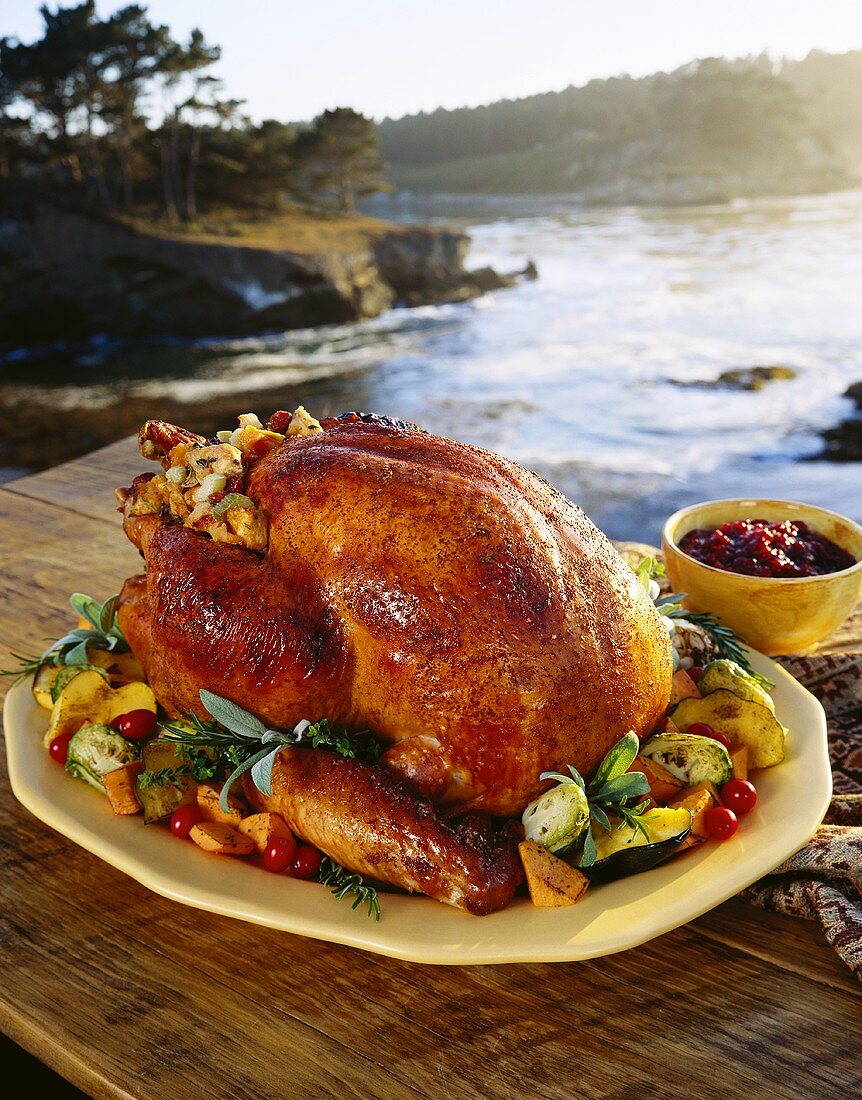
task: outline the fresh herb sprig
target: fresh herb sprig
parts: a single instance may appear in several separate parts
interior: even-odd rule
[[[325,855],[322,859],[319,874],[319,882],[325,886],[329,887],[334,896],[340,899],[353,897],[352,910],[364,905],[368,915],[378,921],[381,919],[381,908],[376,889],[366,884],[361,875],[349,871]]]
[[[612,828],[634,827],[649,841],[650,835],[642,817],[649,806],[649,800],[635,802],[651,789],[644,773],[628,771],[639,750],[639,741],[634,732],[630,731],[609,750],[588,784],[574,766],[568,765],[569,776],[552,772],[541,773],[541,780],[556,779],[560,784],[573,782],[580,786],[586,796],[590,818],[583,835],[583,846],[579,863],[580,867],[589,867],[596,861],[597,851],[593,831],[594,823],[609,833]],[[616,826],[611,823],[610,813],[620,819]]]
[[[179,765],[175,767],[167,767],[155,770],[142,771],[138,777],[137,782],[141,789],[161,788],[170,785],[177,787],[181,787],[183,778],[191,774],[187,765]]]
[[[664,577],[665,573],[665,566],[658,559],[648,556],[641,560],[633,570],[644,588],[649,591],[649,582]]]
[[[754,671],[750,663],[745,648],[745,642],[732,628],[721,622],[715,615],[705,612],[690,612],[680,605],[678,608],[660,609],[661,613],[672,619],[682,618],[702,628],[713,640],[719,657],[735,662],[753,679],[767,690],[774,686],[774,682]],[[679,601],[684,600],[685,594],[681,593],[674,597]]]
[[[129,651],[129,646],[117,621],[118,593],[101,604],[92,597],[82,593],[74,593],[69,601],[73,611],[89,623],[90,627],[77,627],[52,644],[38,657],[11,654],[20,663],[16,669],[0,670],[0,674],[12,676],[16,679],[35,674],[40,666],[48,663],[58,666],[71,666],[83,668],[93,668],[88,659],[88,647],[118,653]]]
[[[312,747],[328,749],[348,759],[357,759],[367,763],[375,763],[385,750],[386,746],[368,730],[349,732],[331,723],[324,717],[316,723],[309,725],[304,733],[304,741]]]
[[[701,628],[711,637],[719,657],[735,662],[752,678],[767,690],[775,685],[772,681],[755,672],[749,662],[745,648],[745,641],[731,628],[723,623],[712,613],[693,612],[686,609],[683,602],[687,593],[668,593],[654,597],[654,604],[658,613],[669,619],[682,618]],[[646,557],[640,561],[634,571],[645,589],[650,592],[650,581],[656,581],[665,575],[665,566],[654,557]]]
[[[226,809],[228,791],[240,776],[249,771],[256,787],[266,796],[271,795],[271,775],[275,756],[284,747],[302,743],[311,748],[319,748],[334,752],[346,758],[375,762],[385,747],[368,731],[352,733],[324,719],[314,723],[304,719],[289,731],[268,728],[261,720],[230,700],[201,689],[200,699],[214,720],[205,722],[193,713],[181,724],[168,722],[160,724],[164,739],[177,742],[181,746],[187,760],[202,769],[208,766],[202,757],[192,758],[191,753],[207,753],[212,761],[231,766],[220,795],[221,807]]]
[[[314,723],[302,719],[291,731],[271,730],[257,717],[231,701],[202,689],[200,699],[214,720],[204,721],[192,712],[182,723],[160,722],[163,740],[176,742],[186,762],[175,767],[143,774],[144,786],[178,784],[186,774],[198,779],[211,777],[227,764],[231,769],[221,789],[220,806],[227,810],[229,789],[248,770],[256,787],[266,796],[272,795],[271,777],[275,756],[283,747],[300,744],[333,752],[345,758],[376,762],[385,747],[368,731],[352,733],[324,719]],[[324,855],[318,878],[338,898],[353,898],[352,909],[365,905],[369,916],[380,919],[380,906],[376,889],[366,884],[361,876],[351,872]]]

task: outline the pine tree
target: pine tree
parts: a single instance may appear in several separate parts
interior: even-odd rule
[[[304,183],[312,193],[332,195],[339,211],[345,214],[355,213],[357,198],[390,189],[383,176],[387,166],[379,159],[379,146],[376,129],[372,120],[350,108],[337,108],[326,111],[315,119],[311,127],[298,135],[295,152],[300,164]]]

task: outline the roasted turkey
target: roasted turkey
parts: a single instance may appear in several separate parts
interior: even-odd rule
[[[142,552],[146,573],[129,579],[121,592],[120,623],[161,704],[172,714],[202,709],[200,688],[226,696],[280,730],[325,716],[348,727],[369,729],[390,745],[376,771],[350,771],[338,757],[315,763],[304,750],[283,750],[275,764],[271,805],[282,810],[297,832],[348,867],[480,912],[506,904],[519,879],[508,836],[476,825],[478,810],[499,819],[516,815],[544,788],[539,775],[571,764],[587,776],[625,731],[650,732],[668,706],[672,669],[669,635],[635,574],[583,512],[539,476],[495,454],[383,418],[350,415],[317,423],[302,411],[274,415],[266,429],[252,416],[241,417],[240,429],[211,441],[162,422],[147,422],[140,433],[143,454],[161,460],[164,472],[120,491],[125,531]],[[463,855],[456,874],[477,884],[477,894],[435,879],[459,862],[447,845]],[[507,886],[488,891],[494,861]],[[458,815],[470,811],[472,826],[459,829]]]

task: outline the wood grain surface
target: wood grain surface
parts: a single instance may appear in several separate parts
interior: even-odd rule
[[[810,923],[758,911],[737,899],[635,950],[584,963],[425,968],[204,913],[163,899],[46,827],[20,806],[11,794],[3,755],[0,761],[0,866],[2,870],[0,1030],[92,1097],[177,1099],[345,1096],[384,1097],[659,1097],[712,1098],[717,1092],[750,1097],[848,1097],[860,1091],[857,1033],[862,1022],[862,989]],[[131,440],[0,490],[0,668],[10,665],[9,652],[32,653],[67,628],[69,592],[83,590],[105,598],[141,561],[122,535],[112,491],[144,468]],[[858,616],[828,643],[833,650],[859,649],[862,621]]]

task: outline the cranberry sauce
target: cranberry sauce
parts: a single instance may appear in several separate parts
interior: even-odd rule
[[[850,554],[801,520],[769,521],[761,519],[731,521],[715,528],[701,528],[690,531],[679,542],[680,549],[693,558],[712,567],[745,575],[784,578],[806,577],[836,572],[850,567],[856,563]]]

